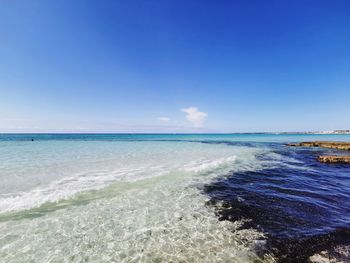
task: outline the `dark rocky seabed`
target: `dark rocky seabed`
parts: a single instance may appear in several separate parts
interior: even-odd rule
[[[282,164],[278,164],[272,167],[254,171],[236,172],[220,178],[204,187],[202,192],[210,197],[209,206],[214,206],[219,220],[237,221],[243,219],[247,221],[241,228],[253,228],[266,233],[266,244],[259,249],[259,253],[262,257],[267,254],[272,254],[280,262],[309,262],[311,256],[326,250],[332,255],[333,260],[341,262],[350,262],[349,250],[350,240],[350,166],[346,164],[326,164],[317,162],[317,157],[322,154],[343,154],[344,152],[332,149],[292,148],[280,143],[268,143],[267,146],[280,155],[286,157]],[[344,247],[347,255],[336,253],[339,247]],[[261,160],[269,161],[267,156],[259,156]],[[256,144],[243,144],[253,146]],[[237,145],[237,143],[226,143]]]

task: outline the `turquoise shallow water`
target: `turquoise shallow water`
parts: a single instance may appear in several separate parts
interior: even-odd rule
[[[99,141],[108,140],[167,140],[211,140],[244,141],[271,142],[278,142],[323,140],[342,141],[350,141],[350,135],[330,134],[0,134],[0,141],[24,141],[33,139],[38,140],[95,140]]]
[[[262,259],[256,248],[263,245],[268,233],[261,229],[241,228],[246,218],[219,221],[216,212],[221,201],[225,201],[225,191],[230,191],[237,186],[225,188],[214,195],[218,202],[215,206],[207,205],[213,197],[211,192],[204,191],[207,186],[234,174],[243,175],[287,166],[296,175],[303,173],[317,173],[313,164],[301,158],[298,152],[286,151],[285,142],[317,140],[350,141],[350,135],[320,135],[300,134],[296,135],[252,134],[0,134],[0,260],[6,262],[79,262],[83,261],[98,262],[148,262],[152,261],[175,262],[220,262],[234,259],[238,262],[247,262]],[[266,261],[274,261],[273,256],[268,253],[262,258]],[[337,167],[343,175],[346,168]]]

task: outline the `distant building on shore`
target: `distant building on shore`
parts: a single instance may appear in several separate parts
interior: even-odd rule
[[[350,134],[350,130],[335,130],[331,131],[324,131],[320,133],[324,134]]]
[[[338,134],[350,134],[350,130],[334,130],[333,133]]]
[[[319,134],[350,134],[350,130],[336,130],[332,131],[326,131],[310,132],[306,132],[304,133]]]

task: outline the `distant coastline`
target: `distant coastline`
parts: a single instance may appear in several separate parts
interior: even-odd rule
[[[286,132],[246,132],[230,133],[233,134],[276,134],[274,135],[283,134],[321,134],[350,134],[350,130],[335,130],[331,131],[304,131]]]
[[[350,130],[335,130],[331,131],[311,131],[295,132],[278,132],[272,134],[350,134]]]

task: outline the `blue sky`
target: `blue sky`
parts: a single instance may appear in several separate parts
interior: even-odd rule
[[[228,132],[325,130],[350,129],[350,2],[337,0],[331,1],[313,0],[303,1],[150,1],[39,1],[18,1],[3,1],[0,5],[0,132]]]

